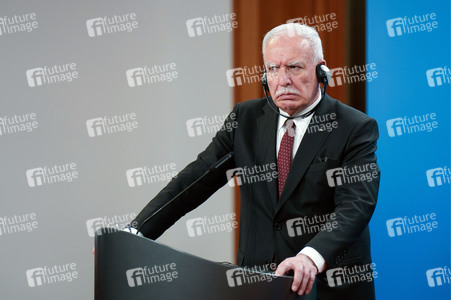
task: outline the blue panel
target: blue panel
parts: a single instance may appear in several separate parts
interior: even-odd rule
[[[451,80],[450,45],[450,1],[409,1],[367,0],[367,63],[376,63],[378,78],[367,83],[367,113],[378,121],[380,133],[378,158],[382,173],[378,206],[371,222],[373,259],[377,266],[378,276],[375,281],[378,299],[450,299],[451,282],[450,259],[450,196],[451,178],[450,139],[450,84]]]

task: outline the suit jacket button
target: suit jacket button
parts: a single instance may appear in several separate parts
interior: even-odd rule
[[[278,231],[282,229],[283,227],[284,226],[280,223],[274,223],[274,230]]]

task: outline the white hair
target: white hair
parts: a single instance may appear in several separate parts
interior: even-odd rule
[[[271,39],[280,37],[282,36],[287,37],[291,37],[298,36],[302,37],[309,42],[313,52],[313,63],[316,64],[320,61],[324,59],[323,56],[322,42],[316,30],[312,27],[303,24],[295,23],[286,23],[278,26],[269,31],[264,37],[262,44],[262,53],[264,58],[265,48],[267,44]]]

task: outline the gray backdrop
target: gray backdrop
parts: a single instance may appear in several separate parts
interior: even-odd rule
[[[192,0],[114,1],[4,1],[0,5],[0,88],[1,92],[0,129],[0,182],[2,193],[0,208],[0,254],[1,258],[0,287],[1,299],[93,299],[94,284],[93,239],[90,234],[94,228],[102,225],[119,226],[129,221],[167,182],[167,178],[179,171],[211,141],[213,128],[232,108],[232,88],[227,84],[226,71],[232,68],[232,32],[197,26],[193,19],[231,14],[231,1]],[[178,222],[159,241],[199,256],[218,261],[234,261],[232,232],[190,235],[186,222],[194,218],[232,215],[232,187],[226,186],[207,202]],[[156,64],[157,77],[143,77],[143,69],[147,67],[149,73]],[[50,284],[44,277],[53,273],[59,274],[59,280]],[[154,175],[147,177],[143,175],[145,167]],[[78,277],[71,281],[69,274],[74,274]],[[68,78],[74,75],[78,77],[69,82]]]

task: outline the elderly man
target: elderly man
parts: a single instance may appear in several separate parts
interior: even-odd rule
[[[144,236],[155,239],[180,218],[203,202],[230,179],[230,170],[253,170],[261,180],[242,180],[240,185],[241,203],[240,230],[237,264],[250,267],[278,263],[276,275],[289,274],[294,276],[292,289],[300,295],[309,293],[316,279],[318,299],[375,299],[368,225],[376,204],[379,184],[379,172],[375,155],[378,130],[376,120],[321,93],[320,83],[324,80],[320,65],[325,65],[320,37],[313,28],[298,24],[283,24],[268,32],[263,41],[263,55],[266,71],[263,79],[264,87],[271,97],[246,101],[236,105],[224,124],[236,122],[233,130],[220,130],[205,150],[199,154],[197,159],[180,172],[141,212],[133,223]],[[206,176],[168,205],[168,201],[206,172],[218,159],[233,151],[234,157]],[[277,180],[262,180],[274,172],[273,166],[277,166]]]

